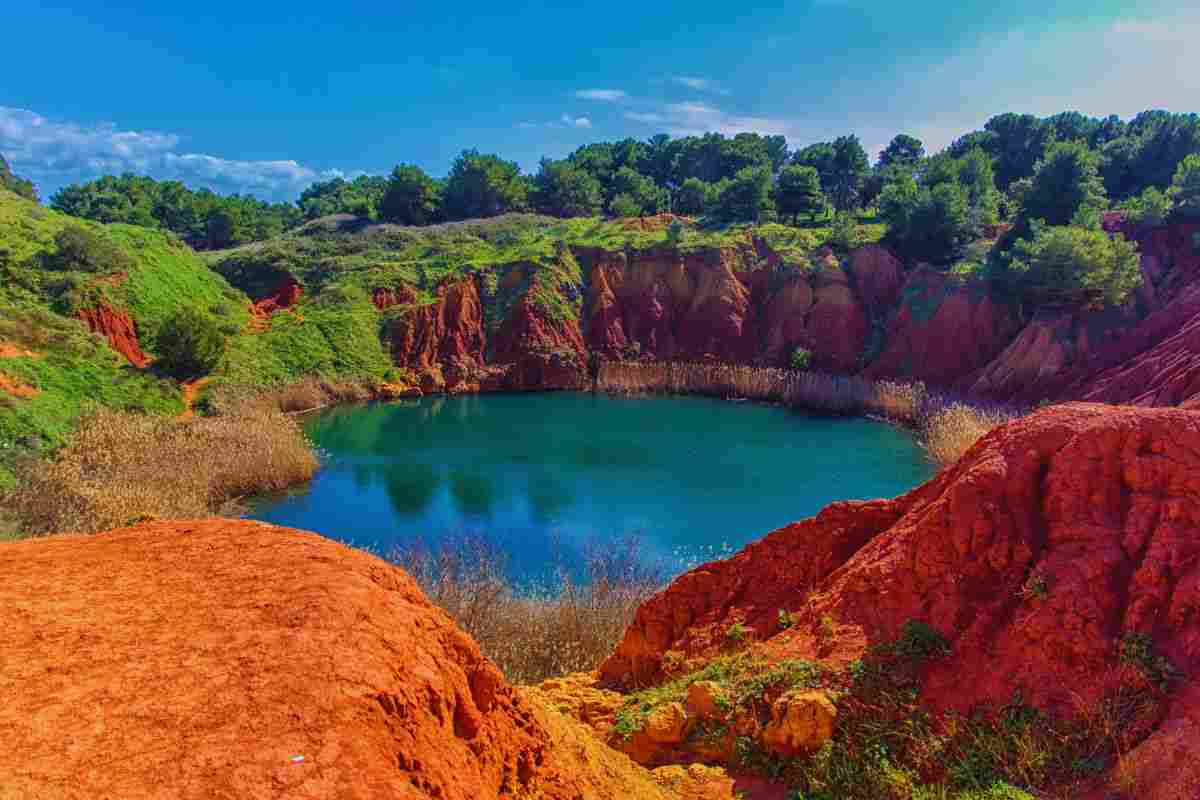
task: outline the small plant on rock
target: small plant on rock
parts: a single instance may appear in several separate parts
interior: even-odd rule
[[[1181,677],[1181,673],[1171,661],[1155,652],[1152,638],[1145,633],[1129,632],[1122,636],[1119,645],[1119,660],[1121,664],[1136,668],[1148,682],[1165,691],[1169,689],[1172,682]]]
[[[727,642],[734,645],[741,644],[749,637],[750,629],[741,622],[737,622],[730,626],[726,631],[725,637]]]
[[[792,370],[803,371],[809,369],[812,361],[812,355],[810,351],[802,347],[796,347],[791,356],[790,363]]]
[[[1030,602],[1044,599],[1048,596],[1049,588],[1047,579],[1043,571],[1039,569],[1034,569],[1025,580],[1018,594],[1023,601]]]

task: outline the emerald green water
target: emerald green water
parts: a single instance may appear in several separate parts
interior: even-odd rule
[[[311,530],[384,555],[396,544],[416,539],[431,542],[468,533],[484,535],[504,550],[515,576],[537,576],[547,569],[556,551],[567,561],[587,547],[638,537],[641,557],[662,562],[672,572],[736,549],[775,528],[813,514],[833,500],[897,496],[930,476],[933,469],[909,433],[869,419],[817,417],[778,407],[694,397],[624,398],[578,393],[444,397],[334,409],[308,418],[306,431],[325,454],[325,466],[304,489],[259,505],[251,516],[264,521]]]

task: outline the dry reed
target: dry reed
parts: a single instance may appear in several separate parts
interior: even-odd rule
[[[636,538],[587,549],[578,577],[571,577],[571,570],[560,564],[552,584],[531,588],[520,588],[508,577],[501,549],[482,537],[465,537],[430,546],[418,542],[393,550],[389,558],[412,575],[432,602],[445,610],[515,684],[532,684],[554,676],[594,669],[615,648],[638,607],[663,584],[665,575],[640,563]]]
[[[931,458],[943,465],[953,462],[987,431],[1018,416],[1015,412],[980,407],[960,401],[951,401],[930,393],[922,383],[875,381],[853,376],[839,376],[813,371],[802,371],[721,363],[655,362],[604,362],[597,380],[597,389],[614,393],[641,394],[652,393],[695,394],[772,402],[825,413],[876,416],[917,429]]]
[[[70,444],[50,460],[28,459],[18,467],[18,486],[2,498],[27,535],[62,532],[93,533],[148,518],[182,518],[206,516],[226,508],[233,501],[250,494],[282,489],[311,477],[319,464],[313,450],[294,421],[279,412],[248,406],[228,415],[181,420],[100,410],[85,416]]]

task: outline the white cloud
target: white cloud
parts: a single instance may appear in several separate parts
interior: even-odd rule
[[[676,136],[698,135],[709,132],[716,132],[728,135],[745,132],[755,132],[768,135],[783,135],[791,139],[802,134],[801,126],[796,122],[787,119],[731,113],[708,103],[693,101],[667,104],[653,111],[643,112],[627,112],[624,116],[633,121],[655,126],[660,130]]]
[[[271,199],[289,199],[313,182],[343,176],[340,170],[317,170],[293,160],[250,161],[225,159],[206,154],[179,152],[180,135],[165,132],[121,130],[111,123],[89,124],[51,120],[29,110],[0,106],[0,150],[18,173],[33,180],[45,195],[68,183],[86,181],[103,175],[132,172],[160,179],[180,180],[194,187],[206,187],[221,193],[243,192]]]
[[[729,95],[730,91],[722,87],[714,81],[707,78],[691,76],[672,76],[671,81],[675,83],[686,87],[695,91],[712,93],[722,95]]]
[[[586,129],[592,127],[591,120],[585,116],[577,117],[571,117],[568,113],[563,113],[561,117],[561,122],[568,127],[581,128]]]
[[[616,102],[628,99],[628,95],[624,90],[608,89],[587,89],[574,91],[573,96],[579,99],[592,100],[608,102]]]

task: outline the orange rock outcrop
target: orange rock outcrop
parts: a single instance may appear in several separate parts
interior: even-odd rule
[[[579,723],[535,705],[513,689],[473,642],[427,601],[406,573],[374,557],[311,534],[245,521],[157,522],[89,537],[64,536],[0,544],[0,795],[15,798],[385,798],[598,800],[679,798],[647,772],[582,730]]]

